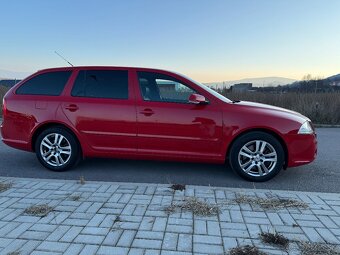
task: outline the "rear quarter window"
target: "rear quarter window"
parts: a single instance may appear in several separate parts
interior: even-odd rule
[[[40,74],[34,77],[27,81],[23,84],[16,90],[16,94],[27,95],[40,95],[57,96],[61,94],[71,74],[71,71],[59,71],[55,72],[51,72]]]
[[[86,97],[97,98],[120,99],[128,99],[128,70],[84,70],[80,71],[75,82],[71,92],[71,95],[75,97]]]

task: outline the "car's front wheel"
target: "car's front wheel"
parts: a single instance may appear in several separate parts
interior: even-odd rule
[[[242,177],[251,181],[266,181],[272,178],[279,173],[283,166],[284,160],[285,158],[284,151],[280,142],[273,136],[267,133],[258,131],[245,134],[235,140],[230,150],[229,158],[230,164],[233,170]]]
[[[35,151],[38,159],[42,165],[51,170],[56,171],[64,171],[76,165],[79,160],[80,156],[80,152],[78,144],[76,138],[70,132],[63,128],[59,127],[53,127],[47,129],[40,133],[36,140],[35,147]]]

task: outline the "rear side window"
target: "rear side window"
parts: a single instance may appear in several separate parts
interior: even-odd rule
[[[16,90],[16,94],[29,95],[40,95],[57,96],[61,94],[71,74],[71,71],[59,71],[55,72],[50,72],[41,74],[34,77],[26,82],[22,85]]]
[[[89,97],[98,98],[121,99],[128,99],[128,71],[120,70],[83,70],[85,71],[80,71],[74,85],[72,90],[71,95],[77,97]]]

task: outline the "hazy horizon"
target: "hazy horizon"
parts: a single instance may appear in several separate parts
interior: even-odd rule
[[[340,73],[340,36],[338,32],[340,1],[334,0],[269,1],[263,0],[218,1],[197,0],[162,2],[154,0],[144,1],[129,0],[123,2],[103,0],[96,2],[85,0],[61,1],[47,1],[37,0],[24,2],[15,0],[1,3],[0,30],[2,37],[0,41],[0,69],[16,72],[34,72],[41,69],[68,65],[53,52],[58,51],[75,65],[144,66],[177,71],[201,82],[208,83],[256,77],[281,77],[299,80],[307,74],[323,78]]]

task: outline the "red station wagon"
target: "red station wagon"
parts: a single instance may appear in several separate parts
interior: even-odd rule
[[[42,70],[23,80],[8,91],[3,102],[3,122],[1,126],[2,139],[4,143],[18,149],[35,152],[42,165],[54,171],[63,171],[75,166],[84,157],[103,157],[220,163],[229,162],[233,170],[241,176],[252,181],[263,181],[271,179],[283,168],[298,166],[312,162],[316,158],[317,146],[316,135],[310,120],[301,114],[281,108],[257,103],[230,100],[207,87],[184,76],[172,72],[154,69],[127,67],[67,67]]]

